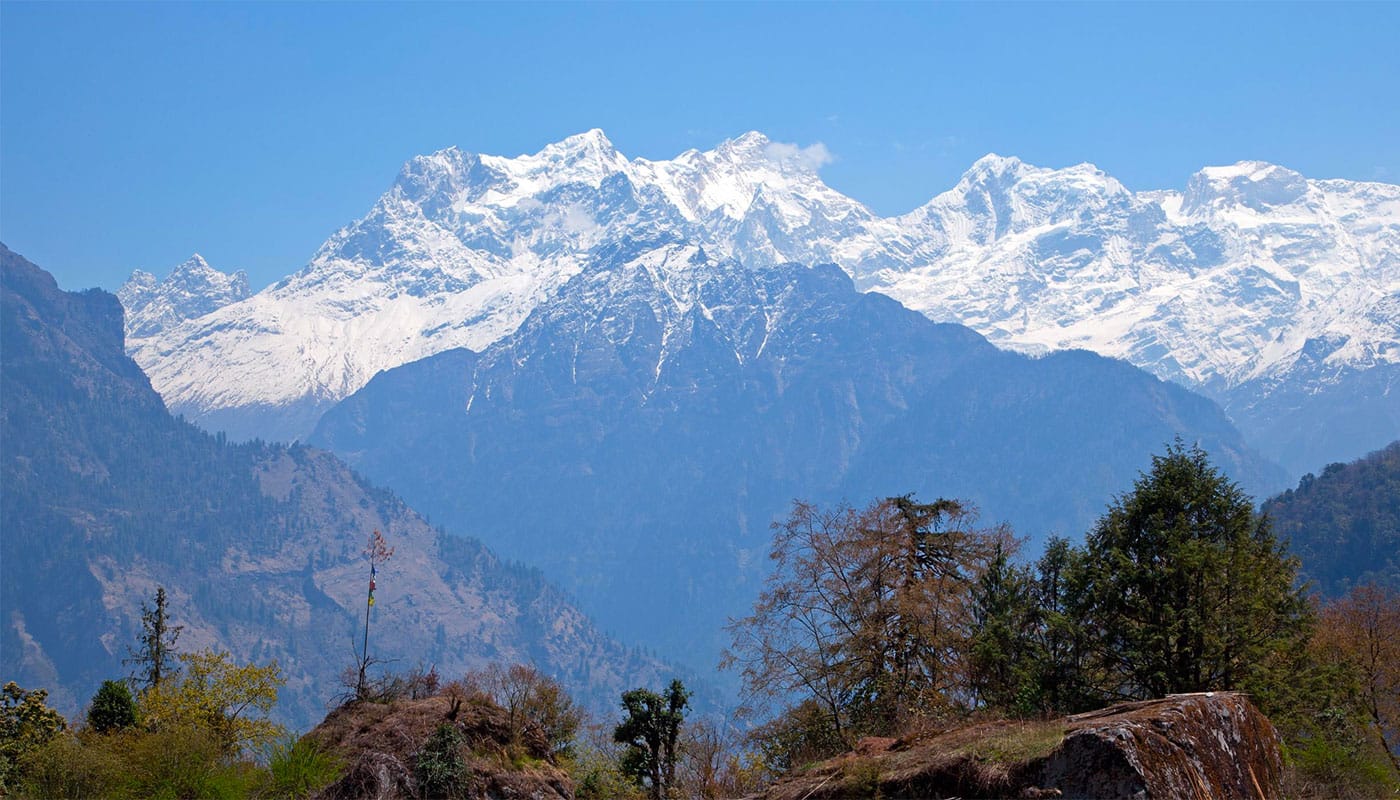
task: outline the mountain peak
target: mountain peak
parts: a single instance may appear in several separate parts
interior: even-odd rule
[[[562,156],[571,160],[578,158],[588,158],[604,161],[613,161],[620,157],[615,147],[601,129],[593,128],[583,132],[569,136],[558,142],[547,145],[537,155],[545,158]]]
[[[597,146],[612,148],[613,145],[602,129],[595,127],[583,132],[569,136],[562,140],[561,144],[567,144]]]
[[[1018,174],[1026,165],[1022,160],[1014,156],[1008,157],[989,152],[975,161],[964,174],[962,178],[967,179],[974,176],[997,176]]]
[[[1273,207],[1291,204],[1305,196],[1308,190],[1308,182],[1301,174],[1281,166],[1259,160],[1245,160],[1226,166],[1206,167],[1194,174],[1188,182],[1182,209],[1185,213],[1199,213],[1211,210],[1242,206],[1263,213]]]
[[[210,271],[215,271],[199,253],[194,253],[186,260],[174,268],[171,273],[172,276],[181,274]]]
[[[832,160],[832,155],[823,142],[817,142],[805,146],[794,143],[776,141],[757,131],[750,131],[738,137],[721,143],[713,152],[719,159],[743,167],[761,165],[776,169],[781,173],[790,174],[815,175],[821,168]]]
[[[752,130],[724,143],[732,149],[741,150],[760,149],[769,144],[771,140],[764,134],[756,130]]]
[[[1290,170],[1270,162],[1259,160],[1240,160],[1231,165],[1217,166],[1207,166],[1199,170],[1197,174],[1207,176],[1213,179],[1230,179],[1242,177],[1251,180],[1260,180],[1277,171],[1281,171],[1293,174],[1297,174]]]
[[[146,271],[136,270],[117,293],[126,311],[126,332],[128,336],[146,335],[183,320],[195,318],[251,296],[247,274],[242,270],[226,273],[212,267],[200,254],[196,253],[176,267],[161,281]]]

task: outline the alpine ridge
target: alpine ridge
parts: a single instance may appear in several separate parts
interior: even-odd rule
[[[822,182],[818,169],[830,157],[822,146],[798,147],[751,132],[706,151],[690,150],[670,160],[627,159],[596,129],[513,159],[450,149],[412,159],[366,216],[331,236],[303,270],[249,297],[215,306],[199,317],[132,315],[129,347],[172,408],[208,427],[243,437],[295,438],[308,434],[320,414],[383,370],[457,347],[479,351],[516,329],[525,316],[573,276],[596,249],[625,238],[673,237],[759,270],[787,262],[838,264],[865,290],[885,293],[932,319],[969,325],[1000,347],[1033,353],[1079,348],[1122,359],[1217,399],[1262,450],[1298,472],[1310,465],[1360,454],[1400,434],[1400,413],[1391,393],[1400,373],[1400,188],[1391,184],[1309,179],[1283,167],[1257,161],[1202,169],[1179,190],[1133,192],[1089,163],[1050,170],[992,154],[977,161],[954,187],[907,214],[883,218]]]

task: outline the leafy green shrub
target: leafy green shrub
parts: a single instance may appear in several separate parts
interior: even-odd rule
[[[1364,746],[1322,737],[1312,737],[1286,749],[1292,773],[1287,780],[1286,792],[1290,797],[1305,798],[1328,798],[1332,800],[1364,799],[1393,796],[1400,791],[1400,782],[1382,754]]]
[[[125,792],[127,796],[160,800],[197,797],[212,800],[233,800],[248,797],[257,783],[257,770],[250,764],[231,761],[221,737],[212,731],[199,727],[179,725],[152,732],[121,737],[126,745],[123,755],[127,764]]]
[[[880,785],[882,773],[880,764],[873,760],[858,760],[842,765],[843,789],[853,797],[866,797],[877,798],[881,796]]]
[[[465,798],[469,792],[471,773],[463,755],[465,737],[456,726],[444,723],[439,726],[423,745],[415,758],[415,777],[417,781],[419,796],[423,798]]]
[[[847,750],[849,745],[838,736],[830,722],[830,717],[816,702],[808,699],[788,709],[776,718],[749,733],[749,741],[758,748],[764,766],[771,774],[781,774],[810,763],[831,757]]]
[[[121,755],[105,743],[86,743],[74,735],[65,734],[56,736],[43,745],[26,754],[20,765],[22,779],[14,790],[17,797],[50,798],[68,798],[111,797],[118,796],[125,780],[125,765]]]
[[[272,744],[268,749],[267,760],[268,778],[258,793],[261,798],[306,798],[339,779],[345,767],[343,760],[314,738],[288,736]]]
[[[578,751],[567,763],[575,784],[575,797],[579,800],[621,800],[625,798],[642,798],[646,796],[620,769],[616,755],[589,748]]]
[[[126,683],[117,681],[107,680],[101,686],[92,699],[87,718],[89,727],[100,734],[129,728],[135,725],[137,719],[136,704]]]
[[[13,780],[13,773],[27,755],[45,744],[67,728],[66,720],[46,704],[47,691],[43,689],[26,691],[12,681],[5,684],[0,699],[0,795]]]

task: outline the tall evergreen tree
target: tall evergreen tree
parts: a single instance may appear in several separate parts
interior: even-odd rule
[[[1028,570],[1010,563],[1002,547],[998,546],[990,563],[972,590],[973,626],[970,642],[969,682],[979,702],[994,709],[1028,714],[1038,709],[1021,707],[1028,705],[1025,695],[1036,691],[1038,654],[1035,650],[1038,615],[1034,600],[1033,582]]]
[[[175,647],[183,626],[172,626],[169,621],[166,592],[162,586],[157,588],[153,607],[142,604],[142,632],[137,650],[129,650],[130,656],[125,663],[136,665],[137,669],[134,677],[144,689],[158,688],[163,681],[177,671],[175,665],[177,654]]]
[[[1034,634],[1033,657],[1038,693],[1036,700],[1040,713],[1047,715],[1070,713],[1091,707],[1095,703],[1086,686],[1088,680],[1086,660],[1088,630],[1081,616],[1080,609],[1085,571],[1083,567],[1084,553],[1061,537],[1051,537],[1035,567],[1033,591],[1037,622]]]
[[[1300,589],[1295,587],[1297,565],[1273,536],[1267,519],[1255,513],[1250,498],[1212,466],[1199,446],[1186,447],[1179,439],[1162,456],[1153,456],[1151,471],[1141,476],[1130,493],[1118,498],[1087,536],[1084,569],[1083,613],[1092,628],[1091,641],[1100,670],[1099,687],[1105,695],[1120,697],[1154,697],[1172,693],[1227,689],[1267,689],[1270,667],[1281,653],[1300,647],[1307,634],[1309,613]]]

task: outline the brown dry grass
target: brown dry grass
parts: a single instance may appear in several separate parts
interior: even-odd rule
[[[572,797],[572,787],[566,773],[550,762],[547,742],[536,732],[528,730],[522,741],[513,741],[507,713],[483,696],[449,692],[437,696],[384,703],[353,701],[333,711],[309,735],[345,758],[349,767],[343,778],[320,794],[322,800],[349,800],[353,798],[406,798],[415,796],[414,766],[416,753],[440,724],[451,724],[458,728],[465,740],[463,758],[472,772],[473,795],[506,798]]]

